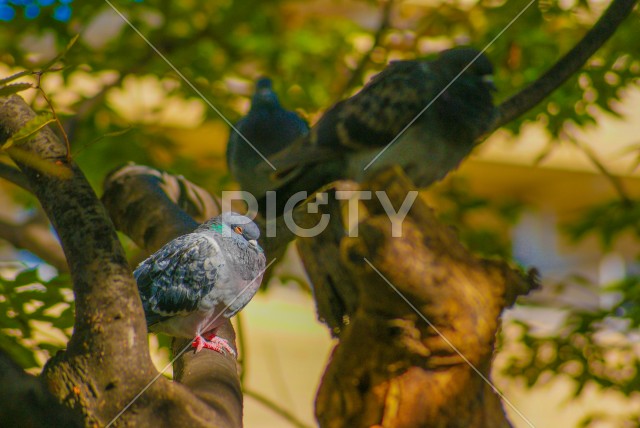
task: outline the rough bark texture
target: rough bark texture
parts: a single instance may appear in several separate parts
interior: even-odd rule
[[[223,356],[214,352],[201,352],[197,354],[187,352],[175,362],[173,367],[174,379],[182,384],[217,413],[224,416],[224,420],[229,421],[227,427],[242,427],[243,397],[236,360],[229,356]],[[218,331],[218,335],[226,339],[237,352],[235,341],[235,333],[230,322],[226,322]],[[176,355],[186,347],[190,345],[190,341],[180,340],[174,340],[173,347],[173,354]]]
[[[105,179],[102,200],[117,228],[125,233],[139,246],[151,252],[156,250],[173,238],[192,231],[198,224],[221,213],[220,202],[211,196],[203,189],[187,181],[182,177],[176,177],[143,165],[130,164],[112,171]]]
[[[57,355],[47,364],[44,374],[51,391],[73,408],[91,409],[88,419],[104,423],[106,418],[117,412],[117,405],[124,406],[122,388],[131,379],[141,381],[153,374],[145,341],[145,328],[140,304],[123,251],[118,242],[114,230],[87,181],[74,163],[68,161],[66,150],[49,128],[45,128],[33,139],[14,148],[29,155],[28,159],[35,159],[55,166],[51,174],[42,171],[36,162],[23,162],[14,158],[56,229],[63,245],[73,279],[76,304],[75,330],[66,351]],[[0,128],[5,140],[35,115],[20,97],[0,98]],[[117,354],[130,354],[126,364]],[[97,364],[102,370],[95,370]]]
[[[161,377],[144,390],[157,373],[150,360],[148,351],[146,325],[136,285],[112,224],[102,206],[80,170],[67,156],[66,148],[46,126],[33,139],[16,143],[7,151],[19,167],[59,235],[72,276],[76,307],[74,332],[66,350],[59,353],[47,363],[42,376],[50,392],[82,418],[87,426],[104,426],[140,392],[145,391],[116,422],[116,426],[239,426],[238,418],[228,418],[227,410],[221,414],[201,401],[180,385],[172,383]],[[0,97],[0,144],[36,116],[19,96]],[[224,403],[218,408],[233,409],[239,403]]]
[[[463,247],[449,228],[439,223],[424,200],[419,196],[403,223],[402,237],[391,237],[391,222],[376,201],[366,201],[366,219],[359,224],[359,237],[336,236],[328,241],[340,243],[340,252],[323,251],[321,278],[313,270],[309,272],[318,296],[326,293],[325,284],[349,281],[327,291],[347,302],[356,296],[357,306],[342,329],[339,345],[335,348],[318,392],[316,415],[322,427],[356,427],[373,426],[406,427],[509,427],[498,397],[469,364],[473,365],[488,379],[496,334],[502,310],[536,285],[534,275],[523,276],[501,263],[476,258]],[[366,189],[385,190],[395,208],[399,207],[409,191],[415,190],[398,169],[379,176],[375,182],[362,185]],[[301,254],[308,264],[326,245],[327,239],[308,238]],[[414,305],[415,309],[399,296],[398,291]],[[421,317],[431,321],[440,334]],[[340,228],[335,227],[326,231],[331,234]],[[336,211],[335,207],[327,207],[328,211]],[[375,272],[367,260],[381,273]],[[340,296],[344,291],[351,296]]]

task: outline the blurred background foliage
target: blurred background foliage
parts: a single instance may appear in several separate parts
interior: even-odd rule
[[[285,108],[296,109],[313,124],[331,104],[353,93],[391,60],[420,57],[464,43],[481,48],[501,32],[528,3],[498,0],[445,2],[410,0],[390,4],[371,1],[259,1],[151,0],[102,2],[24,1],[0,2],[0,79],[23,70],[37,71],[59,54],[77,33],[81,37],[56,66],[41,77],[41,84],[69,135],[72,155],[98,192],[105,173],[130,160],[180,174],[215,194],[234,187],[225,168],[224,153],[229,128],[220,115],[235,123],[247,110],[256,77],[270,76]],[[553,307],[565,315],[557,329],[541,333],[523,319],[512,320],[503,341],[518,343],[525,352],[512,353],[503,369],[508,376],[524,379],[529,387],[559,374],[574,380],[576,397],[589,382],[633,397],[640,384],[636,326],[640,323],[640,276],[630,275],[601,289],[574,274],[572,281],[585,288],[617,296],[607,308],[583,308],[561,299],[563,284],[545,284],[549,292],[521,301],[521,305]],[[506,127],[514,140],[528,122],[545,126],[549,142],[539,161],[578,131],[596,126],[603,115],[619,115],[619,106],[640,75],[637,10],[585,67],[536,108]],[[20,258],[29,266],[10,264],[2,271],[0,281],[0,346],[25,367],[37,369],[63,344],[72,326],[73,302],[67,275],[42,265],[42,261],[30,256]],[[608,3],[600,0],[543,0],[536,2],[486,51],[496,67],[497,103],[506,99],[540,76],[592,26]],[[492,198],[475,194],[464,180],[455,177],[431,191],[442,219],[458,229],[462,240],[479,255],[513,259],[510,230],[526,207],[525,198]],[[638,242],[640,206],[636,197],[620,193],[618,198],[581,210],[563,226],[563,232],[577,244],[586,237],[599,236],[604,254],[619,238]],[[18,224],[38,209],[32,196],[2,180],[3,219]],[[20,92],[39,111],[50,110],[41,93],[33,89]],[[207,98],[206,102],[176,73],[167,60]],[[36,84],[36,76],[26,75],[17,81]],[[607,417],[599,414],[585,421],[585,426]],[[123,17],[147,39],[134,32]],[[0,162],[11,162],[1,153]]]

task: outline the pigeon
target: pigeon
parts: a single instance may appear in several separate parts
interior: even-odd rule
[[[249,192],[258,199],[264,196],[267,190],[273,190],[268,177],[273,170],[265,159],[288,146],[296,140],[309,132],[309,127],[306,121],[294,112],[285,110],[280,103],[278,97],[272,88],[272,80],[263,77],[257,80],[250,110],[248,114],[235,125],[238,132],[232,129],[228,142],[226,155],[228,167],[232,176],[240,185],[242,190]],[[258,165],[264,165],[265,169],[257,170]]]
[[[226,319],[230,318],[248,304],[259,288],[265,268],[266,256],[257,242],[260,235],[259,227],[248,218],[233,212],[226,212],[203,223],[192,232],[181,236],[168,243],[140,264],[134,272],[142,302],[149,331],[164,333],[175,337],[195,339],[192,344],[198,353],[203,347],[222,353],[226,351],[235,356],[235,352],[226,340],[216,336],[216,331]]]
[[[455,48],[441,52],[434,60],[415,60],[393,61],[355,95],[334,105],[313,127],[308,135],[269,158],[277,170],[271,173],[271,182],[284,191],[278,193],[278,199],[302,190],[310,192],[332,181],[345,178],[361,183],[391,165],[398,164],[418,187],[426,187],[441,179],[469,154],[477,140],[490,129],[498,115],[493,103],[492,64],[484,54],[474,48]]]

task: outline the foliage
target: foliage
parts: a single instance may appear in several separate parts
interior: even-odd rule
[[[549,379],[549,375],[564,375],[575,381],[574,397],[579,396],[586,386],[595,386],[607,390],[617,391],[628,397],[634,397],[640,388],[640,350],[637,345],[638,329],[640,325],[640,274],[630,274],[600,290],[601,296],[607,295],[614,298],[614,304],[587,309],[567,304],[559,305],[565,315],[564,321],[558,331],[541,333],[536,331],[525,321],[517,321],[521,328],[518,340],[526,346],[527,354],[512,357],[503,370],[507,375],[517,378],[523,378],[530,387]],[[630,237],[639,243],[637,201],[614,201],[603,205],[594,206],[584,211],[575,222],[564,226],[570,237],[578,241],[591,234],[598,236],[605,251],[611,249],[617,239]],[[620,416],[601,414],[594,414],[583,421],[584,426],[597,426],[597,421],[615,419]],[[594,284],[576,277],[583,287],[593,289]],[[624,425],[621,420],[619,426],[638,426]],[[561,288],[556,296],[561,297]]]
[[[626,233],[632,235],[637,239],[640,238],[640,224],[637,222],[640,217],[640,203],[637,201],[623,200],[614,200],[603,204],[594,206],[589,208],[583,213],[582,218],[571,224],[567,224],[565,228],[569,236],[577,242],[589,234],[596,234],[600,239],[604,248],[610,249],[615,239]]]
[[[438,213],[440,220],[455,227],[462,242],[470,249],[476,253],[485,257],[497,257],[512,261],[511,246],[511,237],[508,232],[510,228],[516,224],[522,211],[527,205],[515,199],[492,199],[474,194],[469,190],[469,184],[463,180],[453,176],[442,186],[436,187],[436,200],[438,204]]]
[[[19,271],[12,280],[7,274],[0,275],[0,333],[0,348],[9,354],[17,362],[25,368],[41,366],[45,359],[55,354],[57,350],[63,348],[66,341],[70,336],[74,320],[73,296],[69,277],[65,275],[57,276],[45,281],[40,278],[37,269],[31,268]],[[35,354],[36,349],[41,354],[39,361]]]

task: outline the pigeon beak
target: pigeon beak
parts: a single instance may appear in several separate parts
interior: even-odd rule
[[[249,242],[248,240],[249,244],[255,247],[259,246],[258,245],[257,241],[255,240],[249,240]]]
[[[483,83],[492,91],[497,91],[497,87],[495,86],[494,81],[493,75],[489,74],[485,75],[483,75],[481,79],[482,79]]]

